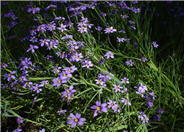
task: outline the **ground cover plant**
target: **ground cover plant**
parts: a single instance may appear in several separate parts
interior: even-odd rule
[[[153,30],[152,25],[158,16],[157,3],[152,2],[122,1],[111,2],[93,1],[89,2],[81,1],[70,2],[64,1],[58,1],[56,2],[2,2],[2,25],[1,36],[2,40],[1,69],[1,111],[2,131],[11,131],[15,132],[26,131],[46,132],[95,131],[109,132],[122,131],[174,131],[179,132],[184,130],[183,125],[183,105],[184,101],[183,94],[183,62],[184,58],[183,53],[183,32],[178,33],[178,37],[172,38],[176,41],[168,42],[164,39],[165,44],[160,43],[161,38],[154,33],[159,31],[159,27],[155,24]],[[181,5],[175,4],[177,10],[180,7],[178,18],[183,16],[184,10]],[[177,42],[179,46],[171,46]]]

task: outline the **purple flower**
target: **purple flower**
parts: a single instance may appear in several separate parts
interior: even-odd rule
[[[147,61],[147,57],[146,59],[143,55],[140,59],[142,62],[146,62]]]
[[[128,90],[129,89],[125,88],[121,91],[121,93],[126,94],[127,94]]]
[[[159,45],[155,42],[157,41],[153,41],[152,44],[154,48],[158,48]]]
[[[124,30],[119,30],[119,33],[121,33],[125,34],[127,32]],[[118,40],[118,37],[117,38]]]
[[[56,25],[53,21],[51,22],[47,25],[48,30],[51,31],[56,30],[56,26],[54,25]]]
[[[66,28],[66,25],[60,24],[60,27],[58,27],[58,31],[59,29],[62,33],[63,32],[67,30]]]
[[[117,104],[114,104],[113,108],[112,106],[112,110],[114,111],[114,113],[120,112],[120,108]]]
[[[19,124],[23,123],[23,121],[21,117],[18,117],[16,120],[17,124]]]
[[[66,71],[61,71],[63,72],[59,74],[61,79],[64,80],[69,79],[73,76],[72,75],[70,72]]]
[[[98,63],[99,65],[104,63],[105,61],[106,60],[102,57],[100,61]]]
[[[128,60],[124,63],[128,66],[133,66],[134,62],[130,59],[131,60]]]
[[[8,29],[10,29],[14,27],[14,26],[18,24],[18,22],[12,21],[8,27]]]
[[[72,67],[66,67],[62,70],[69,72],[70,73],[72,73],[78,69],[74,66],[70,66]]]
[[[68,100],[72,98],[74,95],[74,94],[76,91],[77,90],[73,89],[73,86],[70,86],[67,90],[66,88],[64,92],[62,92],[62,96],[63,98],[67,98]]]
[[[58,52],[56,53],[58,57],[62,58],[62,59],[68,56],[67,55],[64,51],[63,51]]]
[[[146,94],[145,98],[147,102],[148,101],[151,100],[155,100],[156,96],[153,91],[152,93],[151,91],[151,93]]]
[[[149,119],[148,118],[144,113],[145,112],[139,112],[138,118],[141,119],[142,123],[143,124],[148,123]]]
[[[16,71],[13,71],[9,73],[5,73],[4,78],[5,79],[8,81],[12,80],[10,79],[15,79],[14,73],[15,75]]]
[[[140,85],[133,87],[136,88],[137,88],[137,90],[136,94],[138,94],[142,96],[143,97],[145,96],[142,94],[146,93],[144,92],[148,90],[146,86],[145,86],[141,83],[138,84]]]
[[[160,115],[159,114],[155,114],[154,117],[153,117],[155,121],[160,121]]]
[[[96,79],[95,82],[96,80],[96,84],[106,87],[106,86],[105,82],[101,79]]]
[[[38,39],[34,36],[30,37],[30,40],[29,41],[33,43],[38,42]]]
[[[25,89],[25,87],[29,87],[30,88],[31,87],[33,83],[31,82],[25,82],[23,86]]]
[[[24,76],[19,77],[18,79],[20,83],[25,83],[23,82],[27,81],[27,78]]]
[[[108,34],[118,31],[112,27],[108,27],[110,28],[107,28],[104,30],[106,34]]]
[[[129,79],[125,77],[122,79],[121,78],[121,83],[125,84],[129,84]]]
[[[45,8],[46,12],[49,8],[53,7],[51,8],[57,8],[57,6],[52,4],[51,4]]]
[[[103,13],[101,13],[103,17],[104,17],[108,14],[101,12]]]
[[[5,16],[3,17],[10,17],[14,20],[15,20],[19,17],[15,16],[15,15],[12,11],[3,15]]]
[[[160,114],[163,114],[164,112],[164,110],[163,109],[159,109],[156,111]]]
[[[44,33],[42,32],[45,32],[47,29],[47,25],[46,24],[42,24],[37,27],[36,31]]]
[[[122,100],[120,102],[125,104],[123,105],[127,105],[131,106],[131,104],[128,99],[122,98]]]
[[[27,12],[28,10],[28,13],[32,12],[34,15],[35,13],[40,11],[40,8],[36,7],[38,8],[28,8]]]
[[[85,33],[87,33],[88,31],[87,27],[78,27],[78,32],[83,33],[87,32]]]
[[[21,70],[24,70],[29,68],[29,66],[32,66],[32,61],[31,63],[30,58],[24,58],[26,59],[22,60],[19,66],[20,68],[21,66]]]
[[[91,110],[92,109],[96,110],[94,112],[94,117],[95,117],[102,112],[108,112],[108,108],[107,110],[106,105],[108,104],[104,103],[102,105],[100,101],[96,101],[96,105],[91,106]]]
[[[31,88],[34,92],[39,93],[43,90],[42,89],[38,87],[41,87],[37,84],[35,85]]]
[[[98,31],[101,31],[102,29],[102,27],[98,26],[94,28]]]
[[[153,106],[153,102],[149,100],[150,101],[147,101],[148,108],[152,108]]]
[[[42,48],[44,45],[48,45],[50,41],[49,39],[40,39],[39,41],[41,42],[39,43]]]
[[[136,30],[136,27],[132,25],[130,27],[135,30]]]
[[[45,132],[45,131],[44,127],[41,131],[40,129],[39,132]]]
[[[61,67],[57,66],[53,66],[53,68],[52,72],[56,74],[60,72]]]
[[[50,44],[49,42],[47,46],[48,48],[48,50],[50,50],[54,48],[57,49],[57,44],[58,46],[59,42],[58,40],[50,40]]]
[[[129,18],[129,16],[127,15],[121,15],[121,17],[127,19],[125,18]]]
[[[68,111],[66,110],[60,109],[58,112],[59,115],[64,114]]]
[[[112,85],[114,86],[113,90],[115,90],[116,94],[118,91],[119,93],[122,88],[120,85]]]
[[[72,129],[73,128],[74,128],[77,124],[81,126],[83,125],[86,120],[85,118],[81,118],[81,114],[78,113],[77,112],[75,116],[73,113],[70,113],[70,114],[67,119],[68,119],[67,124],[70,124]]]
[[[71,45],[69,46],[70,52],[71,50],[74,54],[76,51],[79,47],[75,45],[74,47],[74,45]]]
[[[68,39],[73,39],[73,36],[71,35],[66,34],[66,35],[61,38],[62,40],[65,39],[63,40]]]
[[[12,131],[14,132],[21,132],[23,130],[18,128],[14,130]]]
[[[2,69],[5,69],[8,65],[6,63],[2,63],[1,66]]]
[[[83,66],[81,67],[88,68],[93,67],[93,65],[91,61],[89,60],[85,60],[82,62]]]
[[[48,83],[48,81],[43,81],[45,80],[41,81],[39,87],[43,87],[47,85]]]
[[[131,40],[128,38],[121,38],[117,37],[117,41],[120,42],[129,42]]]
[[[67,83],[67,80],[66,79],[62,79],[59,77],[54,79],[53,80],[53,86],[57,86],[57,87],[61,86],[61,84]]]
[[[113,74],[106,71],[107,74],[101,73],[101,74],[98,75],[98,79],[101,79],[105,82],[112,79],[110,78],[112,77],[110,77],[111,76],[115,76]],[[108,74],[109,74],[111,75],[109,76]]]
[[[110,101],[106,104],[108,104],[108,108],[112,108],[112,109],[115,113],[120,111],[119,108],[119,107],[116,103],[115,101],[109,100]]]
[[[31,51],[33,53],[36,51],[33,49],[38,49],[39,47],[35,45],[31,45],[30,43],[30,46],[28,50],[27,51],[27,52]]]
[[[111,58],[114,58],[114,54],[110,51],[109,51],[104,55],[107,59]]]
[[[77,62],[81,60],[83,58],[82,53],[77,54],[79,53],[75,53],[72,57],[72,61],[76,61]]]

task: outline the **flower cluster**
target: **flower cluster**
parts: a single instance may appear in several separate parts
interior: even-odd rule
[[[83,33],[87,33],[88,32],[88,28],[89,30],[93,25],[94,24],[89,24],[89,22],[87,18],[83,17],[82,17],[80,22],[78,24],[77,22],[78,32]]]
[[[73,67],[68,67],[64,68],[62,72],[60,74],[59,72],[59,77],[58,77],[54,79],[53,80],[53,86],[57,86],[58,87],[65,83],[67,83],[67,79],[68,80],[72,77],[72,73],[77,69],[75,66],[71,66]]]
[[[96,84],[106,87],[106,83],[108,80],[111,80],[111,77],[110,76],[115,76],[112,73],[109,73],[109,75],[108,74],[101,73],[98,75],[98,79],[95,80],[96,81]],[[109,75],[111,75],[109,76]]]
[[[111,108],[114,112],[115,113],[120,112],[120,108],[116,103],[115,101],[109,100],[109,102],[107,102],[108,106],[108,108]]]
[[[144,113],[145,112],[139,112],[138,118],[141,119],[142,123],[143,124],[148,123],[149,119]]]
[[[66,88],[64,92],[62,92],[62,98],[64,98],[69,100],[75,95],[73,94],[77,91],[74,89],[73,88],[75,87],[71,86],[67,89]]]
[[[148,90],[146,86],[145,86],[141,83],[140,82],[138,86],[135,86],[133,87],[137,89],[136,94],[141,95],[141,97],[144,97],[145,90],[146,92]]]

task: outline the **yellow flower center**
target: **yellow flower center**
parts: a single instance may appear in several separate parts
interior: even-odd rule
[[[69,89],[68,91],[67,89],[67,93],[70,93]]]
[[[69,71],[71,71],[70,67],[68,70]]]
[[[58,80],[58,83],[61,83],[61,80]]]
[[[112,102],[111,106],[115,105],[113,104]]]
[[[98,106],[97,109],[99,111],[102,109]]]
[[[8,74],[9,77],[12,75]]]
[[[69,95],[65,95],[66,99],[68,96]]]
[[[63,75],[64,76],[66,76],[65,72]]]
[[[78,119],[76,117],[74,121],[77,122],[78,122]]]

